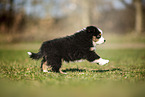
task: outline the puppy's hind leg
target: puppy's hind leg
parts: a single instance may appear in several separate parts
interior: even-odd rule
[[[61,64],[54,64],[50,65],[52,66],[52,71],[57,73],[66,74],[68,74],[62,71],[61,70],[61,65],[63,64],[59,63]]]
[[[45,58],[44,56],[41,62],[41,66],[40,64],[41,71],[43,71],[43,67],[42,69],[44,63],[46,62]]]
[[[60,68],[61,68],[62,62],[61,57],[57,55],[53,55],[52,53],[52,55],[47,57],[47,63],[50,64],[51,68],[52,66],[52,70],[53,72],[65,74],[65,73],[62,72]]]
[[[68,73],[63,72],[60,67],[57,67],[58,65],[55,67],[56,66],[52,67],[52,71],[56,72],[57,73],[66,74]]]
[[[46,59],[45,58],[44,56],[41,62],[41,68],[40,66],[41,70],[41,71],[46,72],[48,72],[48,68]]]
[[[48,72],[48,69],[47,62],[48,61],[44,62],[42,67],[43,71],[44,72]]]
[[[60,68],[59,71],[61,74],[68,74],[65,72],[63,72]]]

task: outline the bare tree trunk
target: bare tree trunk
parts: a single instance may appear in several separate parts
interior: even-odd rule
[[[10,9],[9,9],[11,13],[13,11],[14,7],[14,0],[10,0]]]
[[[140,34],[143,30],[143,12],[142,1],[140,0],[134,0],[135,7],[136,11],[136,15],[135,26],[135,31]]]
[[[89,6],[91,6],[89,2],[89,0],[81,0],[82,4],[81,2],[82,6],[82,10],[83,8],[82,15],[82,24],[84,27],[90,25],[90,10]]]

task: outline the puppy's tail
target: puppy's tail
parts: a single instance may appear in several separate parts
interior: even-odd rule
[[[39,59],[44,55],[39,51],[38,53],[28,52],[27,52],[30,57],[30,58],[38,60]]]

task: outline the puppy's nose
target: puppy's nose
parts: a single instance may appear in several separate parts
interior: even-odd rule
[[[106,40],[103,41],[106,42]]]

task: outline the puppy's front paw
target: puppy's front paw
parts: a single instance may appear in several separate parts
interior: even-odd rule
[[[106,60],[104,59],[100,58],[95,60],[91,63],[96,63],[100,65],[104,65],[108,63],[109,61],[110,60]]]
[[[43,72],[48,72],[48,70],[43,70]]]
[[[110,62],[109,61],[109,60],[102,59],[99,61],[99,65],[104,65]]]

